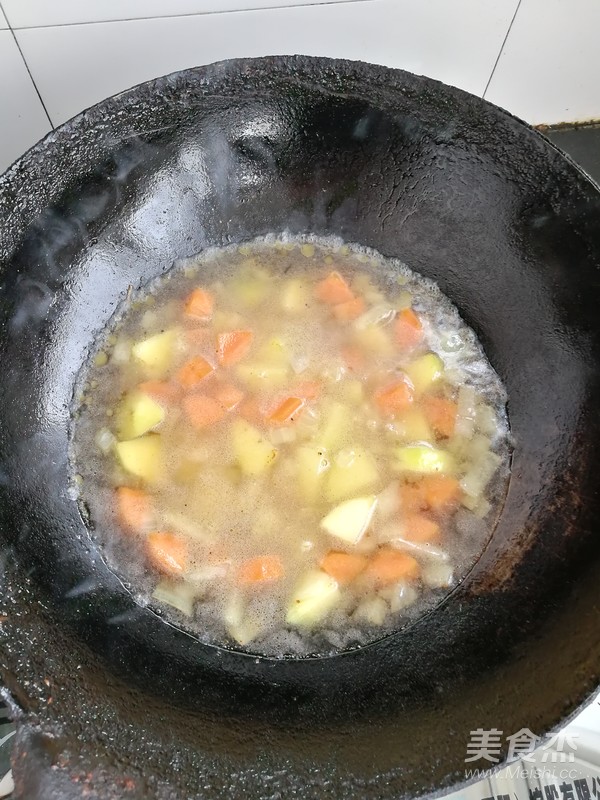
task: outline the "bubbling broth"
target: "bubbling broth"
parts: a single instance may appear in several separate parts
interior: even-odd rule
[[[465,575],[486,546],[502,506],[509,470],[510,445],[503,387],[474,334],[439,288],[396,261],[336,240],[267,237],[248,244],[208,251],[175,267],[141,291],[130,294],[100,338],[78,382],[72,443],[72,465],[81,506],[102,546],[106,560],[140,601],[208,643],[242,648],[269,656],[323,654],[364,644],[401,627],[437,604]]]

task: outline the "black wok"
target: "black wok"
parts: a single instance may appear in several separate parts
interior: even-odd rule
[[[1,656],[2,677],[20,720],[14,767],[19,798],[395,797],[425,793],[463,779],[470,730],[497,727],[508,736],[526,727],[542,735],[570,714],[597,684],[600,670],[599,611],[600,323],[600,194],[592,182],[544,138],[504,112],[461,91],[402,72],[356,63],[292,57],[227,62],[171,75],[107,100],[61,127],[17,162],[0,180],[1,372],[0,395],[1,534],[4,553]],[[440,284],[478,334],[507,389],[515,450],[507,502],[491,543],[466,579],[441,606],[412,626],[369,647],[328,658],[274,661],[205,646],[134,602],[127,588],[109,571],[80,516],[69,483],[67,456],[69,410],[76,371],[130,283],[137,287],[205,246],[237,242],[282,229],[337,235],[399,258]]]

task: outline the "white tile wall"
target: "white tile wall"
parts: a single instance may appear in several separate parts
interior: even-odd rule
[[[13,36],[11,30],[0,30],[0,107],[2,111],[2,122],[0,126],[0,174],[17,158],[50,130],[50,122],[45,113]]]
[[[486,94],[486,98],[525,119],[537,123],[552,123],[592,119],[600,119],[600,2],[596,0],[522,0],[513,25]]]
[[[423,73],[479,94],[483,92],[515,9],[518,0],[417,0],[371,0],[371,1],[204,15],[17,30],[16,34],[53,123],[60,123],[84,108],[112,94],[144,80],[190,66],[231,57],[300,53],[361,59]]]
[[[41,104],[7,28],[11,24],[37,88],[55,126],[107,96],[145,80],[183,68],[230,57],[298,53],[355,58],[403,68],[482,94],[489,81],[485,97],[535,124],[600,118],[600,48],[596,45],[600,23],[600,0],[423,0],[0,0],[0,95],[3,110],[0,131],[0,170],[49,127]]]
[[[358,0],[3,0],[3,5],[12,27],[31,27],[140,18],[175,16],[187,14],[225,12],[256,8],[271,8],[285,6],[311,5],[317,2],[324,3],[354,2]]]

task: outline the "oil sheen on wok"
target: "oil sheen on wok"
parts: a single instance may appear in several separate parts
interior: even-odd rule
[[[271,655],[325,653],[366,643],[406,624],[437,604],[465,575],[489,540],[505,494],[510,452],[504,390],[475,336],[439,289],[398,262],[340,241],[268,237],[243,246],[211,250],[176,266],[159,279],[129,296],[100,337],[78,382],[72,443],[72,470],[80,503],[107,560],[139,600],[205,641]]]

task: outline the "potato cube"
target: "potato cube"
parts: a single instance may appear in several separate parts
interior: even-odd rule
[[[166,371],[171,361],[178,334],[177,331],[172,329],[152,336],[133,345],[132,352],[133,356],[155,372],[162,372]]]
[[[416,396],[421,395],[433,385],[443,375],[444,367],[442,360],[436,353],[428,353],[419,357],[406,367],[405,371],[414,386]]]
[[[348,500],[340,504],[330,511],[320,523],[322,528],[328,533],[352,545],[356,545],[367,530],[377,503],[377,498],[373,495]]]
[[[373,456],[363,448],[353,447],[340,451],[335,457],[327,478],[325,490],[325,495],[328,500],[333,501],[354,495],[360,491],[372,487],[379,480],[379,473]]]
[[[133,392],[126,395],[119,407],[116,414],[117,432],[120,439],[134,439],[150,431],[162,422],[165,416],[163,408],[157,402],[147,395],[141,392]]]
[[[324,474],[329,469],[330,465],[323,450],[313,446],[299,447],[296,453],[296,477],[299,490],[303,498],[309,503],[313,503],[318,499]]]
[[[295,278],[287,280],[284,286],[280,298],[281,306],[285,311],[295,314],[299,314],[305,311],[310,301],[311,297],[307,283],[301,279]]]
[[[246,475],[258,475],[263,473],[271,467],[277,456],[277,450],[268,439],[263,436],[260,431],[242,419],[236,419],[231,426],[233,452],[242,472]]]
[[[386,328],[372,325],[363,329],[357,330],[355,334],[355,341],[365,350],[369,352],[384,356],[391,356],[394,352],[394,346]]]
[[[285,621],[290,625],[310,627],[324,619],[340,600],[341,594],[337,582],[331,577],[321,570],[312,570],[305,575],[296,586],[289,603]]]
[[[323,425],[317,438],[322,447],[328,449],[337,449],[343,446],[345,440],[351,431],[353,415],[350,409],[344,404],[337,402],[330,402],[325,407],[323,411]]]
[[[399,471],[404,472],[428,474],[437,473],[450,474],[454,472],[455,468],[455,463],[453,458],[449,452],[426,445],[410,445],[396,449],[397,459],[394,467]]]
[[[132,440],[118,442],[115,447],[118,457],[123,467],[129,472],[149,482],[153,482],[158,478],[160,471],[161,444],[160,437],[156,434],[149,434]]]
[[[430,426],[423,412],[417,409],[412,409],[404,414],[401,419],[397,420],[394,426],[394,430],[404,439],[409,442],[424,441],[432,441],[434,437]]]

